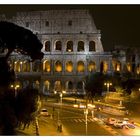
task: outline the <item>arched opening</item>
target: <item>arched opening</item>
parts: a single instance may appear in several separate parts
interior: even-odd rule
[[[67,44],[66,48],[66,52],[73,52],[73,42],[72,41],[68,41]]]
[[[58,72],[62,72],[62,63],[60,61],[56,61],[55,66],[55,71]]]
[[[73,70],[73,65],[72,61],[67,61],[66,64],[66,71],[68,72],[72,72]]]
[[[107,73],[108,69],[108,63],[106,61],[102,61],[100,65],[100,72],[103,73]]]
[[[136,71],[136,72],[139,76],[140,72],[140,64],[137,64]]]
[[[28,61],[24,61],[22,64],[22,68],[23,72],[30,72],[30,62]]]
[[[117,60],[115,67],[115,71],[120,72],[121,70],[121,63],[118,61]]]
[[[61,41],[56,41],[55,46],[55,50],[57,51],[61,51],[62,49],[62,45]]]
[[[130,63],[127,63],[126,65],[128,73],[129,72],[133,71],[132,70],[132,67]]]
[[[17,72],[21,72],[21,70],[20,61],[15,61],[14,64],[14,71]]]
[[[50,41],[45,41],[45,50],[46,52],[50,52],[50,43],[51,45]]]
[[[35,72],[40,72],[41,70],[41,68],[42,66],[40,61],[37,60],[32,63],[34,73]]]
[[[91,61],[90,61],[88,65],[88,71],[91,72],[95,71],[96,70],[96,66],[95,62]]]
[[[79,81],[77,84],[77,90],[79,91],[83,91],[84,87],[84,85],[82,81]]]
[[[90,41],[89,44],[89,51],[96,51],[95,48],[95,41]]]
[[[38,80],[37,80],[33,82],[33,86],[34,88],[39,89],[40,84]]]
[[[84,62],[82,61],[78,61],[77,66],[77,72],[84,72],[85,68],[84,66]]]
[[[30,84],[29,80],[24,80],[23,83],[23,88],[25,88],[29,86]]]
[[[50,72],[51,67],[50,66],[50,62],[47,60],[46,59],[43,63],[43,71],[46,72]]]
[[[78,44],[78,46],[77,51],[80,52],[84,51],[84,42],[83,41],[79,41]]]
[[[61,91],[62,88],[61,81],[55,81],[54,88],[55,91]]]
[[[66,85],[67,83],[67,85],[66,89],[71,90],[73,89],[73,83],[71,81],[67,81]]]
[[[50,86],[50,82],[46,80],[45,82],[44,80],[43,93],[45,94],[49,94]]]

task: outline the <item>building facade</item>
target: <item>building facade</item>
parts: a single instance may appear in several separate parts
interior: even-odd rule
[[[46,11],[20,12],[14,16],[10,19],[7,20],[18,25],[26,28],[34,32],[39,38],[43,45],[42,52],[44,53],[44,57],[42,61],[31,62],[29,56],[20,55],[16,51],[11,54],[9,61],[9,65],[13,68],[16,73],[17,79],[22,87],[24,87],[31,83],[36,87],[40,89],[43,94],[53,94],[59,92],[65,91],[66,94],[75,93],[84,93],[84,84],[85,76],[91,73],[97,72],[101,71],[105,73],[109,73],[113,71],[112,66],[112,55],[109,53],[104,51],[101,40],[101,35],[100,31],[96,27],[93,18],[88,10],[50,10]]]
[[[119,45],[115,46],[112,52],[112,59],[113,69],[115,72],[126,73],[131,73],[134,79],[135,78],[140,78],[140,51],[139,46],[130,46],[132,47],[128,46]]]

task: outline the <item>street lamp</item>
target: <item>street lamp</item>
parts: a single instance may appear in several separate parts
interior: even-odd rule
[[[87,134],[87,118],[88,112],[88,108],[86,107],[84,111],[85,116],[85,120],[86,130],[86,136]]]
[[[15,98],[17,95],[17,89],[21,86],[18,84],[14,85],[11,85],[11,88],[14,88],[15,94]]]
[[[107,87],[107,92],[109,92],[109,87],[113,85],[112,84],[111,82],[107,82],[103,84]]]

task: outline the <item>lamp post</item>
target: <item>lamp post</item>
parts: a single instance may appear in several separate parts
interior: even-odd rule
[[[88,113],[88,109],[87,106],[84,110],[85,117],[85,121],[86,131],[86,136],[87,134],[87,117]]]
[[[15,94],[15,98],[17,95],[17,89],[21,86],[18,84],[14,85],[11,85],[11,88],[14,88]]]
[[[113,85],[112,84],[111,82],[107,82],[103,84],[107,87],[107,92],[109,92],[109,87]]]

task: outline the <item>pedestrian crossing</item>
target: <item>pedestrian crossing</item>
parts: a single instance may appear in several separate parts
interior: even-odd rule
[[[70,118],[66,119],[63,119],[62,122],[66,122],[75,123],[83,123],[84,122],[85,124],[86,119],[84,118]],[[95,122],[94,118],[89,118],[88,117],[87,122]]]

